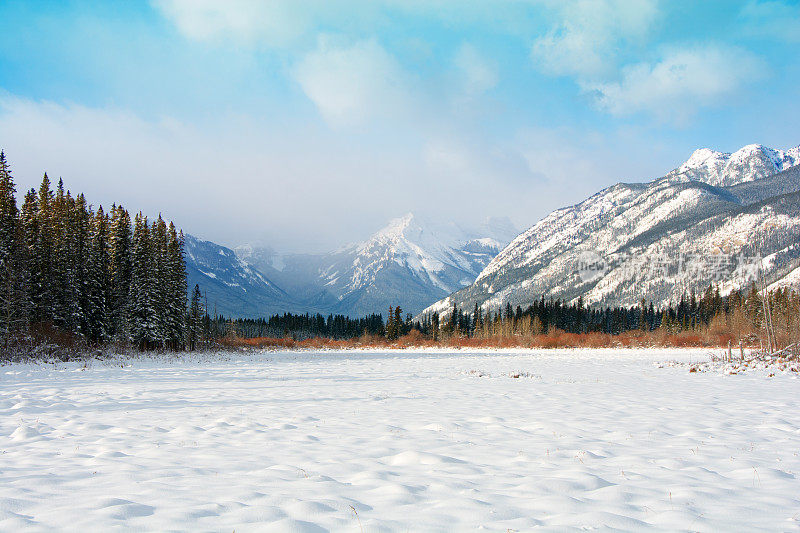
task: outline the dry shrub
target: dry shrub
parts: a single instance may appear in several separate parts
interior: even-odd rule
[[[296,346],[297,342],[290,338],[257,337],[245,339],[241,338],[229,339],[231,338],[223,338],[218,340],[219,345],[229,348],[252,348],[256,349],[279,348],[292,348]]]
[[[320,337],[313,337],[299,342],[297,345],[302,348],[327,349],[341,349],[350,348],[355,345],[354,339],[345,340]]]
[[[705,345],[702,340],[702,336],[700,334],[693,332],[686,331],[671,335],[668,338],[668,346],[673,347],[696,347]]]
[[[652,331],[632,330],[617,335],[595,332],[579,334],[566,332],[552,327],[547,333],[522,335],[479,337],[453,336],[437,342],[415,329],[393,342],[382,336],[365,334],[357,338],[341,340],[318,337],[297,341],[290,338],[275,338],[263,337],[248,339],[220,339],[220,344],[230,348],[273,348],[338,349],[361,348],[375,348],[379,349],[437,347],[476,349],[493,348],[497,349],[512,348],[610,348],[614,347],[631,348],[662,347],[727,347],[728,343],[738,346],[738,336],[731,332],[724,321],[716,321],[708,330],[671,333],[664,328]]]
[[[30,333],[34,342],[40,344],[47,344],[54,345],[67,350],[79,350],[85,347],[84,341],[79,337],[69,332],[64,331],[57,328],[50,322],[38,323],[31,326]]]
[[[418,330],[412,329],[410,332],[402,336],[397,340],[396,344],[402,347],[428,347],[437,345],[433,340],[426,336]]]

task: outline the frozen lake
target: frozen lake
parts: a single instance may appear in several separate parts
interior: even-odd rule
[[[795,375],[689,373],[685,367],[656,368],[654,361],[707,359],[709,351],[650,350],[646,351],[582,350],[574,351],[319,353],[224,354],[203,360],[172,362],[165,359],[96,363],[84,371],[78,363],[56,366],[10,365],[0,367],[0,531],[68,529],[73,530],[344,531],[562,530],[567,527],[716,531],[800,531],[800,382]]]

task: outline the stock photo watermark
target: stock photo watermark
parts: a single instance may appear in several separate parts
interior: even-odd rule
[[[596,251],[583,251],[576,259],[576,272],[582,281],[587,282],[594,281],[612,271],[617,271],[625,279],[641,276],[652,278],[662,278],[679,276],[688,276],[693,278],[720,282],[734,279],[748,282],[758,280],[762,260],[761,256],[750,256],[742,254],[679,254],[674,256],[667,254],[644,255],[626,254],[607,257]]]

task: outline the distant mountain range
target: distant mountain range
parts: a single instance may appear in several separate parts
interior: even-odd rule
[[[233,250],[211,242],[201,240],[191,235],[185,235],[185,254],[187,274],[187,282],[190,292],[195,285],[199,285],[205,296],[210,313],[216,312],[225,316],[256,317],[289,310],[296,311],[300,309],[289,295],[252,266],[237,257]]]
[[[234,250],[189,236],[185,242],[189,285],[199,284],[207,293],[209,308],[227,316],[259,317],[279,312],[317,312],[361,316],[371,313],[386,313],[389,306],[401,306],[405,312],[416,314],[432,302],[472,283],[477,275],[518,232],[507,219],[489,219],[478,228],[466,228],[453,223],[437,223],[408,214],[393,221],[366,240],[326,254],[279,254],[269,248],[244,245]]]
[[[534,298],[581,299],[590,305],[636,305],[644,298],[658,305],[676,301],[682,292],[702,291],[713,281],[718,281],[724,293],[749,283],[740,271],[712,272],[690,261],[763,257],[759,266],[769,285],[800,285],[800,147],[784,151],[751,144],[731,154],[699,149],[684,163],[663,177],[644,183],[618,183],[576,205],[556,210],[520,235],[507,219],[491,219],[475,229],[427,220],[410,214],[396,219],[364,241],[324,254],[281,254],[269,248],[247,245],[231,249],[190,236],[186,237],[187,270],[191,288],[198,283],[207,295],[209,308],[227,316],[258,317],[287,312],[357,315],[384,313],[395,304],[411,314],[445,312],[454,305],[470,311],[476,303],[485,308],[529,304]],[[589,277],[581,267],[587,256],[601,267]]]
[[[732,154],[703,149],[695,151],[688,161],[663,177],[647,183],[614,185],[573,206],[556,210],[513,240],[478,275],[475,282],[428,307],[424,313],[445,312],[454,305],[470,311],[476,303],[487,309],[508,304],[524,306],[541,297],[574,301],[580,298],[590,305],[637,305],[643,297],[657,305],[676,301],[682,292],[702,291],[717,278],[724,293],[747,284],[754,263],[747,258],[762,257],[755,270],[762,269],[764,279],[775,286],[800,283],[800,154],[800,146],[784,152],[759,145],[749,145]],[[587,256],[596,268],[588,276],[585,266]]]

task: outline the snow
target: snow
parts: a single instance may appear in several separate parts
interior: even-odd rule
[[[341,278],[346,282],[342,289],[345,295],[373,285],[379,272],[388,268],[393,263],[410,270],[419,279],[440,291],[451,292],[461,287],[459,281],[466,273],[472,279],[485,264],[480,262],[476,265],[476,254],[467,249],[474,242],[498,252],[516,232],[506,219],[488,219],[479,229],[464,228],[453,222],[443,223],[422,218],[410,213],[401,217],[393,219],[383,228],[366,240],[340,252],[348,258],[346,265],[334,264],[322,271],[327,274],[346,269],[346,275]]]
[[[709,350],[430,351],[222,354],[178,360],[162,357],[53,366],[22,364],[0,366],[0,530],[107,530],[412,531],[582,529],[736,531],[800,531],[800,427],[796,415],[799,401],[797,374],[751,371],[733,376],[714,372],[690,373],[680,365],[658,368],[654,362],[707,360]]]
[[[787,287],[796,290],[800,289],[800,267],[797,267],[789,272],[786,276],[774,283],[769,286],[767,290],[775,290],[780,288],[782,289]]]
[[[800,146],[784,150],[774,149],[758,144],[749,144],[732,153],[719,152],[706,148],[696,150],[687,161],[667,176],[685,176],[718,186],[729,185],[751,181],[781,171],[800,164]]]
[[[555,210],[520,235],[494,257],[477,276],[474,284],[428,306],[418,317],[444,312],[456,303],[459,308],[471,310],[476,302],[485,310],[494,310],[508,303],[525,307],[541,296],[575,302],[582,295],[584,303],[598,306],[637,305],[644,293],[656,306],[665,305],[679,297],[680,292],[703,289],[714,280],[687,274],[653,277],[646,271],[637,272],[627,268],[610,269],[596,284],[586,284],[576,273],[576,260],[583,252],[594,252],[607,259],[623,264],[626,257],[642,261],[666,256],[678,259],[683,254],[707,255],[720,253],[753,255],[752,243],[762,243],[764,255],[783,249],[800,222],[795,213],[784,207],[793,200],[781,201],[779,195],[797,191],[797,172],[793,171],[783,176],[738,188],[725,188],[701,186],[698,181],[724,186],[754,181],[800,163],[800,146],[785,151],[749,144],[731,155],[702,148],[695,151],[688,161],[664,177],[644,184],[619,184],[606,188],[578,204]],[[739,278],[725,286],[723,294],[750,284],[747,279]],[[758,207],[758,203],[770,198],[772,203]],[[749,210],[743,209],[744,204],[754,206]]]

